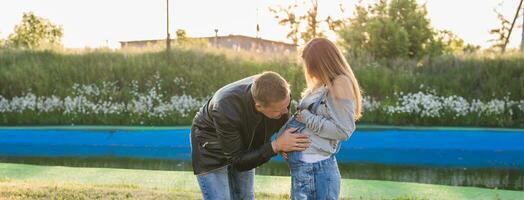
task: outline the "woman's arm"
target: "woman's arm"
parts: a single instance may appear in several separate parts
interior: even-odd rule
[[[305,123],[307,127],[315,132],[318,136],[330,139],[343,140],[347,140],[351,135],[355,129],[354,111],[355,107],[354,103],[355,97],[353,91],[351,82],[349,78],[345,76],[338,76],[335,80],[332,87],[329,91],[331,92],[331,98],[328,98],[327,105],[330,109],[331,120],[321,115],[316,115],[307,110],[302,110],[297,116],[297,120]]]

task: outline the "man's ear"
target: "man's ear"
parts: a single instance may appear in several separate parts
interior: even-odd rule
[[[261,103],[260,102],[256,102],[255,100],[255,106],[258,111],[260,111],[263,107]]]

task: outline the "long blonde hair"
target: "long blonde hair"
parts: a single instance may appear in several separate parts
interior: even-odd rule
[[[351,81],[355,98],[355,119],[359,119],[362,115],[362,99],[361,90],[352,70],[344,57],[338,48],[330,40],[323,38],[315,38],[308,42],[303,49],[301,57],[305,63],[303,68],[307,84],[307,88],[303,92],[303,96],[308,94],[315,89],[325,84],[330,90],[333,86],[333,82],[338,76],[343,75],[347,76]]]

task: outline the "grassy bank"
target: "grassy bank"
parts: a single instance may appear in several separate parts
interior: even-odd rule
[[[222,50],[183,48],[174,50],[168,60],[165,52],[134,52],[102,50],[80,52],[30,51],[4,49],[0,51],[0,125],[114,124],[133,125],[189,125],[196,109],[216,90],[227,83],[267,70],[276,71],[290,82],[294,100],[299,100],[301,92],[305,86],[301,65],[295,55],[260,55]],[[490,126],[495,127],[524,127],[524,57],[517,55],[504,56],[479,55],[475,56],[448,56],[419,61],[404,60],[378,61],[363,58],[349,60],[365,93],[367,105],[361,122],[375,124],[410,125]],[[408,105],[403,99],[419,98],[418,105]],[[42,101],[47,107],[22,108]],[[437,101],[439,106],[436,114],[428,106]],[[73,106],[71,112],[65,111]],[[183,104],[182,108],[176,107]]]
[[[100,197],[113,197],[117,199],[200,199],[199,189],[194,176],[191,172],[117,169],[97,168],[80,168],[15,164],[0,163],[0,196],[24,199],[43,199],[59,197],[66,199],[90,199]],[[363,180],[343,179],[341,187],[341,198],[346,199],[522,199],[524,192],[520,191],[494,190],[469,187],[458,187],[398,182]],[[257,199],[286,199],[289,192],[290,184],[290,177],[268,176],[257,175],[255,179],[255,188]]]
[[[192,49],[174,49],[168,62],[165,52],[151,52],[131,53],[123,51],[90,51],[82,53],[73,53],[49,51],[0,50],[0,94],[6,97],[20,96],[24,92],[30,90],[38,96],[54,94],[58,96],[68,96],[73,84],[89,84],[105,82],[115,82],[122,89],[111,95],[115,98],[129,98],[128,82],[135,81],[142,86],[150,84],[154,75],[158,73],[162,83],[163,93],[167,95],[180,95],[184,93],[196,97],[206,97],[222,86],[235,80],[267,70],[277,71],[290,82],[295,97],[298,97],[305,85],[300,63],[295,55],[262,55],[257,59],[257,55],[227,51]],[[500,56],[484,55],[474,56],[445,56],[422,61],[400,60],[386,62],[364,59],[349,60],[366,94],[379,100],[392,96],[397,92],[411,93],[421,91],[421,86],[430,88],[442,95],[455,95],[470,99],[488,100],[497,97],[508,96],[512,99],[524,99],[524,88],[520,87],[524,84],[524,57],[519,55]]]

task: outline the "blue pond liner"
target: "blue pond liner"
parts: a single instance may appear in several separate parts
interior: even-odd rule
[[[524,169],[524,130],[515,130],[449,129],[409,129],[403,130],[397,129],[385,130],[360,130],[355,132],[349,140],[342,143],[342,147],[337,156],[338,163],[351,163],[443,167]],[[111,157],[177,160],[191,160],[189,136],[189,129],[170,128],[158,129],[97,129],[85,128],[79,129],[27,128],[0,128],[0,157]],[[282,158],[276,156],[271,160],[282,163]]]

